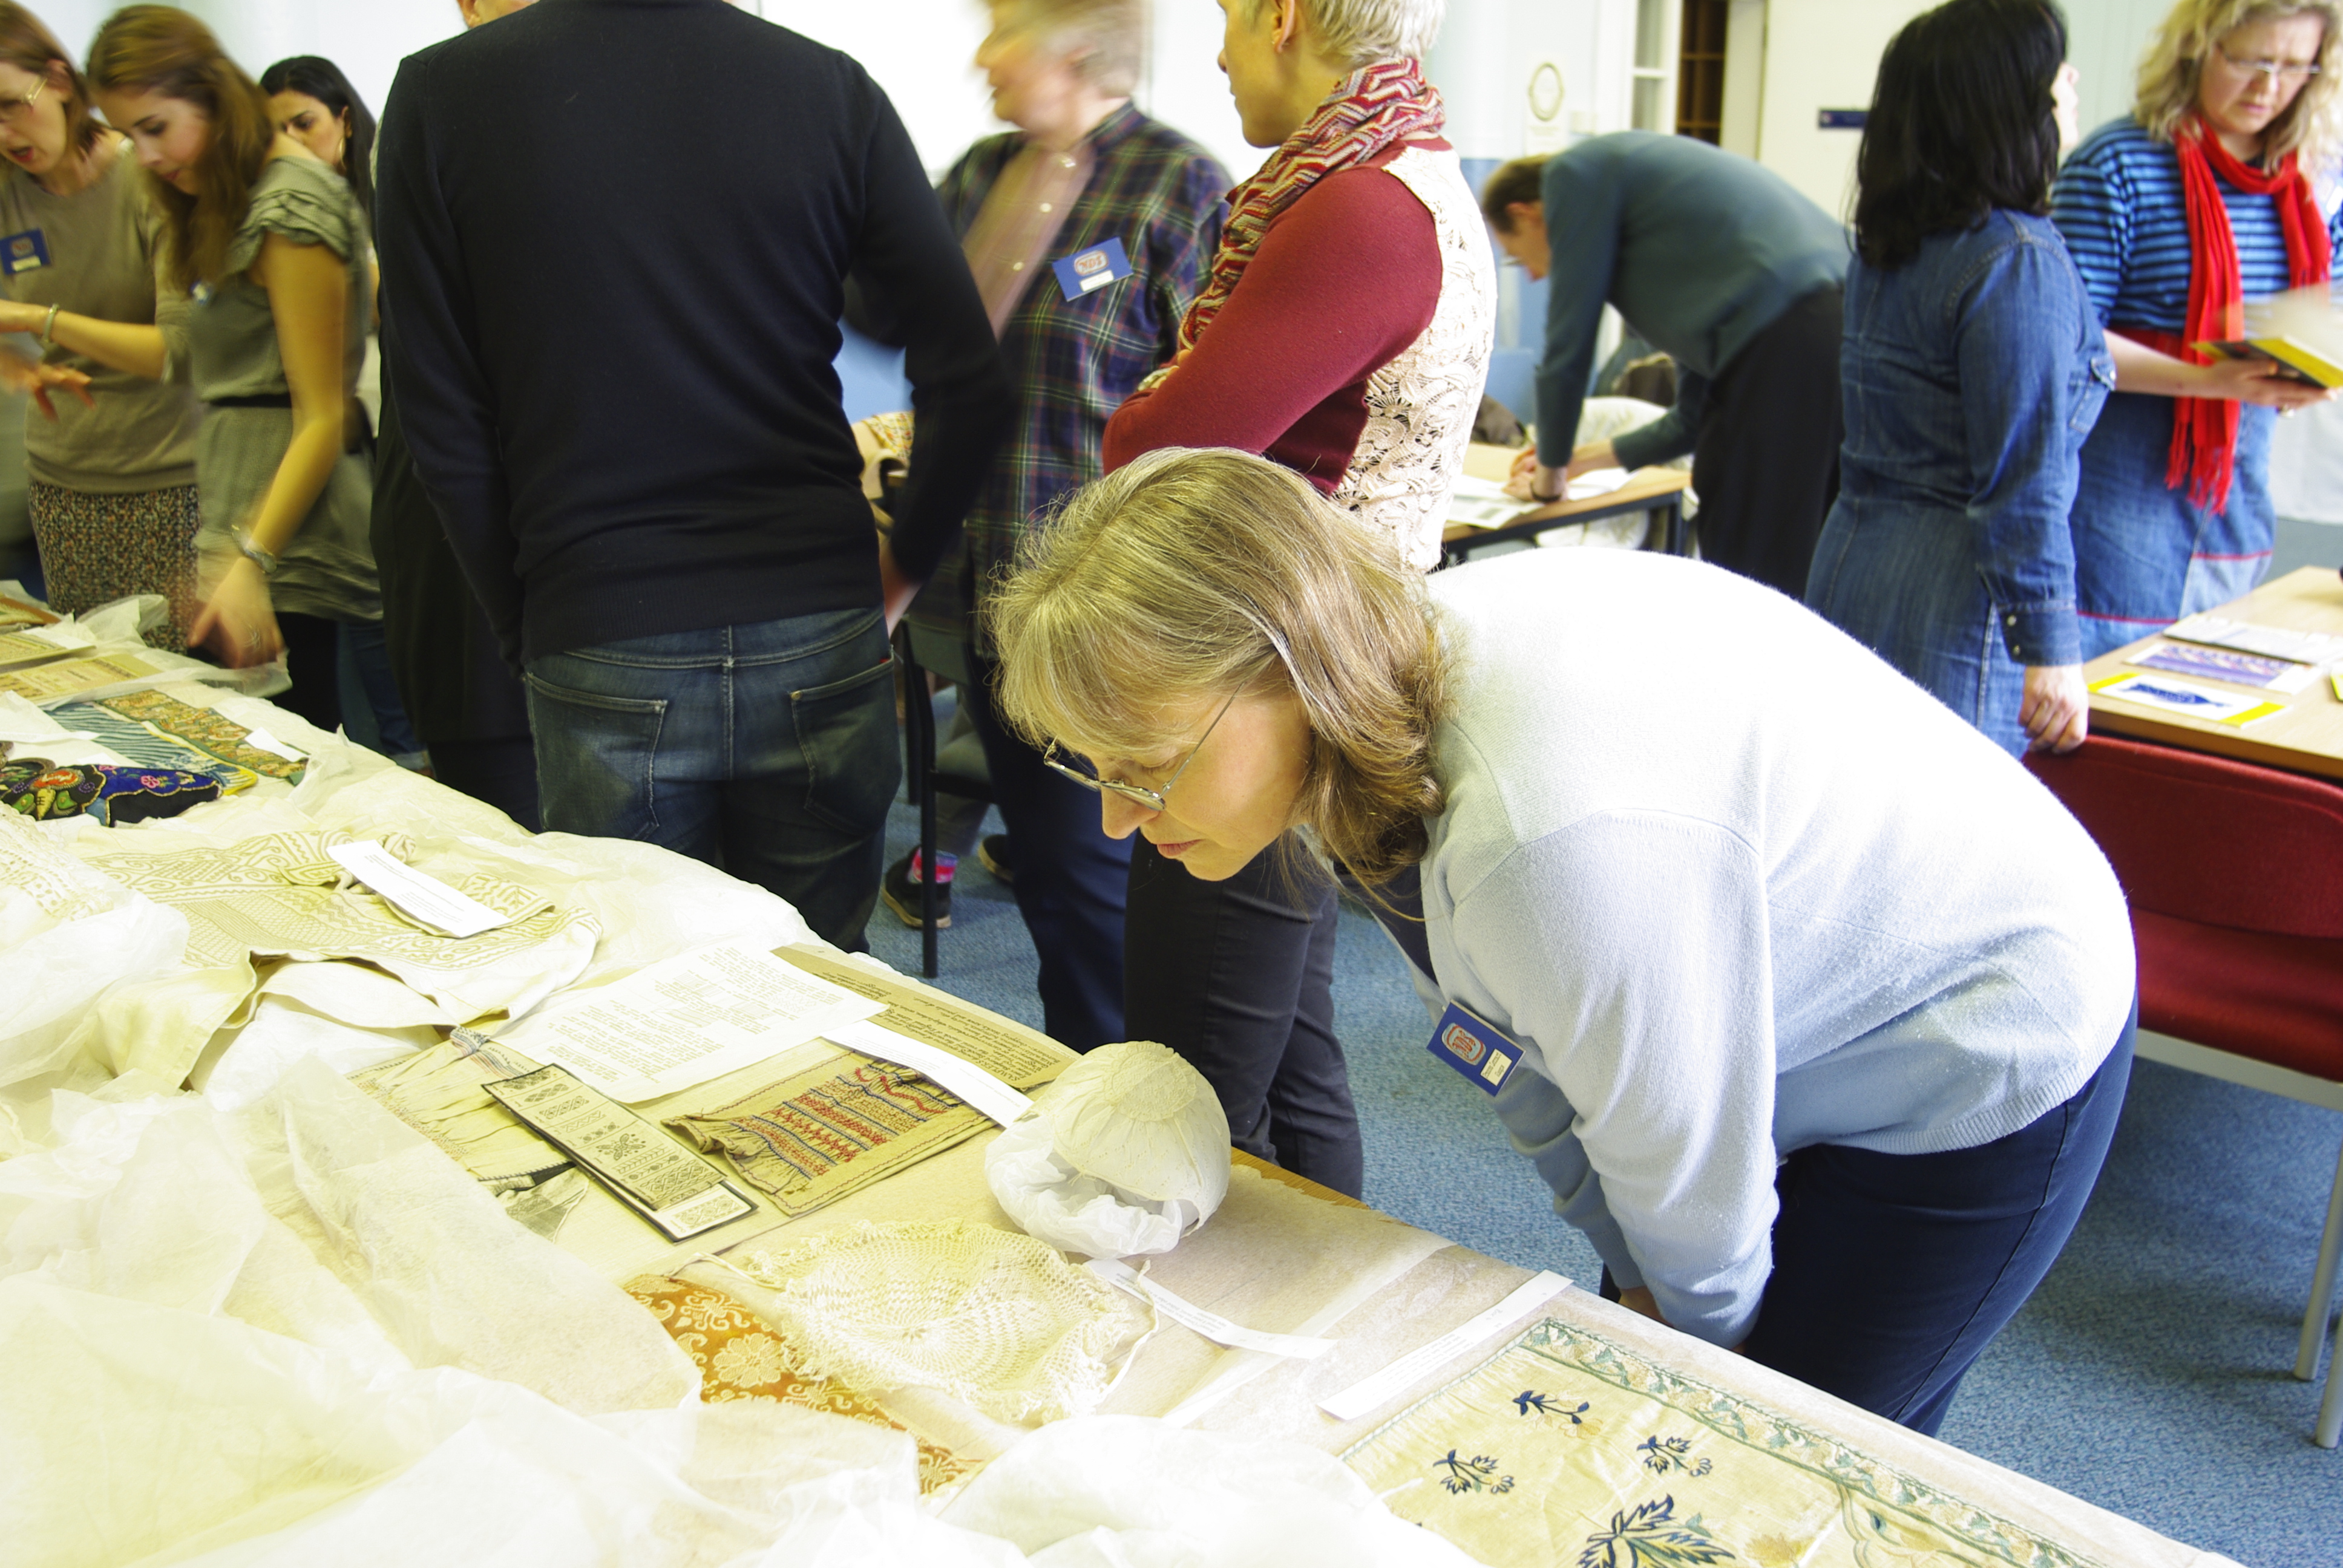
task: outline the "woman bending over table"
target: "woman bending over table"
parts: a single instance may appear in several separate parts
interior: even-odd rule
[[[2330,396],[2258,360],[2207,360],[2186,346],[2242,337],[2244,303],[2328,280],[2343,223],[2333,189],[2317,190],[2310,176],[2335,172],[2338,53],[2343,11],[2333,0],[2182,0],[2167,17],[2142,66],[2133,115],[2097,129],[2061,168],[2052,204],[2116,362],[2117,387],[2084,447],[2072,523],[2084,660],[2249,591],[2267,569],[2275,537],[2268,458],[2275,415]]]
[[[1603,1257],[1622,1301],[1925,1432],[1935,1431],[1962,1374],[2048,1271],[2087,1198],[2111,1137],[2130,1064],[2135,965],[2124,897],[2091,839],[2016,760],[1827,623],[1775,592],[1713,567],[1634,552],[1534,552],[1420,578],[1384,533],[1362,528],[1291,472],[1247,454],[1212,450],[1155,452],[1080,492],[992,600],[1003,709],[1029,736],[1095,780],[1108,833],[1141,833],[1202,879],[1227,878],[1295,828],[1357,880],[1409,960],[1428,1006],[1446,1009],[1433,1050],[1464,1070]]]
[[[2076,88],[2063,16],[2048,0],[1954,0],[1907,23],[1885,50],[1863,138],[1841,359],[1845,431],[1839,490],[1816,546],[1805,601],[2011,751],[2081,745],[2087,715],[2068,523],[2081,449],[2114,378],[2103,333],[2063,241],[2046,214],[2061,147],[2075,141]]]
[[[131,5],[109,17],[93,43],[88,67],[100,109],[130,138],[164,217],[174,286],[196,297],[187,324],[195,392],[208,407],[196,440],[203,609],[189,635],[238,668],[286,656],[293,688],[277,699],[325,730],[338,727],[337,626],[380,620],[379,592],[367,537],[369,477],[351,411],[370,307],[365,220],[347,185],[271,121],[268,100],[194,16],[164,5]]]

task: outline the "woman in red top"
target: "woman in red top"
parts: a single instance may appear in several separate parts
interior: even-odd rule
[[[1276,150],[1235,192],[1210,280],[1182,324],[1179,355],[1121,407],[1105,432],[1109,470],[1160,447],[1231,447],[1263,455],[1298,472],[1337,504],[1392,535],[1393,548],[1422,570],[1438,563],[1440,532],[1484,384],[1494,321],[1494,273],[1485,229],[1443,131],[1445,114],[1419,62],[1436,36],[1443,0],[1222,0],[1226,24],[1222,60],[1249,143]],[[1215,1083],[1239,1146],[1343,1192],[1359,1193],[1363,1173],[1356,1120],[1332,1015],[1335,889],[1288,839],[1243,865],[1183,864],[1175,803],[1141,828],[1131,863],[1126,940],[1126,1027],[1132,1035],[1171,1044]],[[1183,758],[1172,755],[1139,783],[1160,785]]]

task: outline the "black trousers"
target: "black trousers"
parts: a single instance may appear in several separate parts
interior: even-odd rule
[[[290,689],[270,699],[329,734],[341,728],[341,711],[339,678],[339,624],[330,619],[304,614],[278,611],[276,618],[284,646]]]
[[[971,679],[961,688],[961,701],[983,748],[993,796],[1014,849],[1014,895],[1039,956],[1039,985],[1046,1032],[1065,1046],[1082,1051],[1129,1038],[1164,1038],[1125,1031],[1125,903],[1132,844],[1104,834],[1098,794],[1046,768],[1041,752],[1006,728],[991,705],[993,666],[970,648],[967,656]]]
[[[1163,1042],[1197,1068],[1221,1096],[1235,1146],[1344,1194],[1360,1196],[1363,1172],[1363,1151],[1342,1048],[1335,1033],[1332,986],[1338,904],[1334,884],[1297,851],[1287,864],[1288,843],[1273,846],[1235,876],[1218,883],[1193,877],[1141,839],[1131,854],[1125,950],[1125,1022],[1131,1038]]]
[[[1806,296],[1748,342],[1715,378],[1700,416],[1691,480],[1699,503],[1695,524],[1703,558],[1804,601],[1807,571],[1823,522],[1836,495],[1843,427],[1840,380],[1843,290],[1834,284]]]
[[[445,739],[423,738],[437,780],[505,812],[518,825],[533,832],[540,829],[538,786],[533,739],[526,733],[511,737]]]
[[[505,665],[494,632],[447,544],[437,513],[413,467],[394,399],[386,389],[376,442],[370,536],[380,583],[385,645],[404,709],[432,759],[434,774],[442,782],[498,809],[532,831],[538,827],[538,785],[527,699],[519,678]]]

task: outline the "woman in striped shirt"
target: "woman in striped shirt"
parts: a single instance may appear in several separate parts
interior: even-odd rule
[[[2343,13],[2334,0],[2179,0],[2144,61],[2133,116],[2100,127],[2064,166],[2052,211],[2079,268],[2117,366],[2117,387],[2085,447],[2072,526],[2085,659],[2249,590],[2268,566],[2275,528],[2267,472],[2273,416],[2328,395],[2282,377],[2268,362],[2201,361],[2186,345],[2241,336],[2243,302],[2327,281],[2342,228],[2332,189],[2318,193],[2310,176],[2334,171],[2338,42]]]

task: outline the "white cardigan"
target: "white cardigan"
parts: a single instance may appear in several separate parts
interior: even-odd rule
[[[1622,1286],[1648,1285],[1671,1324],[1722,1344],[1746,1337],[1768,1276],[1776,1161],[1816,1141],[1906,1154],[1973,1147],[2020,1129],[2079,1090],[2117,1040],[2134,999],[2135,971],[2127,908],[2112,871],[2081,827],[2018,763],[1856,643],[1786,597],[1713,567],[1640,553],[1527,551],[1437,575],[1431,585],[1460,666],[1453,712],[1435,737],[1448,809],[1434,820],[1422,880],[1437,989],[1513,1035],[1532,1070],[1497,1106],[1518,1133],[1543,1120],[1549,1141],[1533,1152],[1564,1216],[1587,1232]]]

